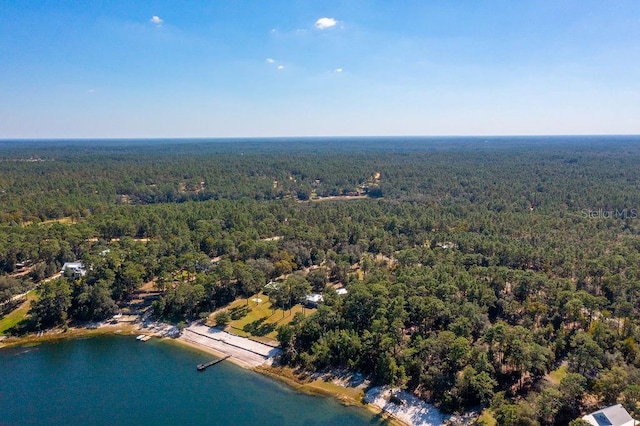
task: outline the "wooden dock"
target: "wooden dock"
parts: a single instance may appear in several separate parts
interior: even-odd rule
[[[231,357],[231,355],[228,355],[223,358],[217,360],[211,361],[207,363],[199,364],[197,366],[197,370],[199,371],[203,371],[207,368],[219,363]]]

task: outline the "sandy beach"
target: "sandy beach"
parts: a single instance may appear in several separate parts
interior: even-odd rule
[[[184,330],[178,340],[203,348],[207,348],[217,355],[221,356],[232,355],[229,360],[247,368],[253,368],[270,361],[280,353],[280,349],[276,348],[245,338],[233,335],[218,329],[196,324],[192,324]]]
[[[448,417],[444,415],[435,407],[423,401],[407,392],[385,386],[383,387],[372,387],[366,394],[364,400],[367,403],[375,406],[406,424],[414,426],[435,426],[444,424]],[[392,394],[399,403],[395,403],[390,401]]]

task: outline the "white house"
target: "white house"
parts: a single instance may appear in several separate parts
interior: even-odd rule
[[[314,294],[307,295],[305,298],[305,305],[309,307],[313,307],[313,308],[317,307],[319,303],[323,302],[323,297],[321,294],[313,293]]]
[[[68,270],[72,276],[77,278],[82,277],[86,275],[86,271],[83,262],[65,262],[60,272],[64,275]]]
[[[581,418],[594,426],[631,426],[640,425],[640,423],[633,419],[621,404],[617,404],[600,410],[584,416]]]

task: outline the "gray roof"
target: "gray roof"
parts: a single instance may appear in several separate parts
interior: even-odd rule
[[[596,426],[621,426],[629,424],[634,424],[634,420],[624,408],[619,404],[611,406],[595,412],[583,417],[583,419]]]

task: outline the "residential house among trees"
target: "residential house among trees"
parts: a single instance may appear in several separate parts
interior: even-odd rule
[[[65,262],[60,272],[63,274],[70,274],[72,277],[77,278],[84,277],[86,274],[86,270],[82,262]]]
[[[600,410],[585,416],[581,418],[594,426],[634,426],[640,423],[633,419],[621,404],[617,404]]]

